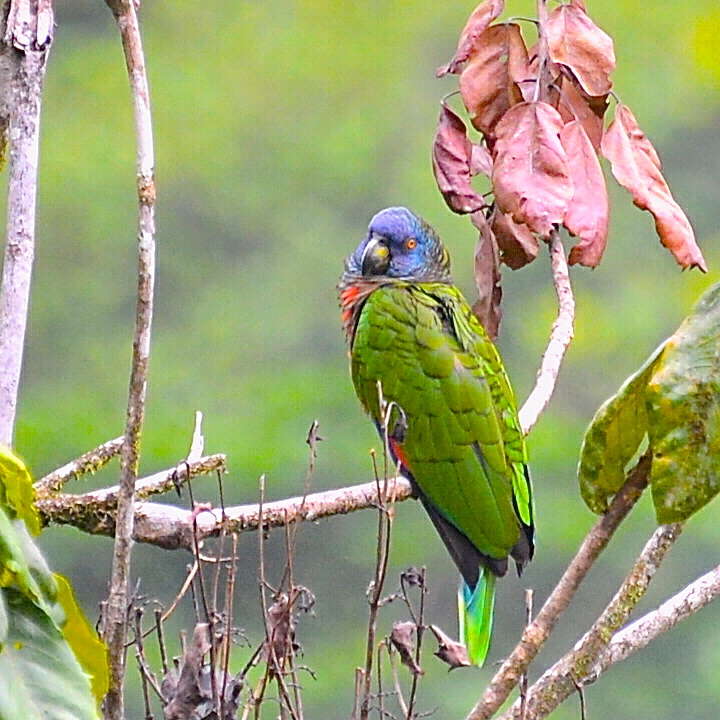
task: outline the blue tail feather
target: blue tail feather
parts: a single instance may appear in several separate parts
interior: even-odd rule
[[[488,568],[482,568],[480,577],[474,589],[463,581],[458,596],[460,636],[467,649],[470,662],[482,667],[488,653],[491,639],[496,577]]]

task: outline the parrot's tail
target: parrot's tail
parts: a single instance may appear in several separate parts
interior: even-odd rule
[[[459,617],[459,634],[467,649],[470,662],[482,667],[488,653],[491,638],[495,592],[496,576],[487,568],[483,567],[478,581],[474,589],[462,580],[458,595]]]

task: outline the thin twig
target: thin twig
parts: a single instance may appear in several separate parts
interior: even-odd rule
[[[419,578],[420,595],[419,610],[416,616],[408,597],[403,576],[401,576],[401,590],[406,603],[411,613],[416,630],[415,665],[420,668],[422,645],[425,627],[425,607],[426,585],[426,567],[420,569]],[[414,712],[421,672],[412,672],[411,687],[408,702],[408,711],[407,716],[408,720],[412,720]]]
[[[677,523],[658,527],[648,541],[618,591],[593,625],[572,650],[546,671],[543,676],[528,690],[526,718],[533,720],[545,717],[574,692],[597,679],[594,668],[613,636],[627,620],[631,612],[646,592],[661,563],[678,538],[682,530],[682,524]],[[521,715],[520,703],[516,703],[509,711],[502,716],[502,720],[518,719]]]
[[[527,669],[522,675],[519,686],[520,698],[520,720],[525,720],[526,716],[527,700],[528,680]],[[534,591],[531,589],[526,589],[525,592],[526,618],[526,627],[529,626],[532,621],[533,615],[533,607]]]
[[[127,633],[127,606],[134,517],[134,495],[139,463],[140,444],[144,417],[150,348],[155,274],[155,226],[154,215],[156,191],[154,177],[154,154],[149,90],[135,0],[105,0],[116,20],[121,37],[133,102],[136,136],[136,178],[138,198],[138,279],[136,315],[124,441],[121,451],[121,477],[117,505],[114,551],[110,586],[103,631],[108,650],[110,673],[110,688],[105,701],[106,720],[124,720],[123,684],[125,671],[125,645]]]
[[[107,464],[111,459],[119,454],[124,440],[124,436],[120,436],[102,444],[49,473],[34,484],[36,498],[57,493],[67,481],[84,474],[96,472]]]
[[[554,230],[551,234],[550,251],[553,280],[558,301],[558,315],[552,327],[549,341],[538,371],[535,385],[519,412],[519,419],[523,432],[527,435],[537,422],[542,412],[548,404],[554,391],[560,369],[564,356],[573,336],[575,305],[565,254],[558,232]]]
[[[13,0],[3,4],[2,14],[9,13],[0,22],[3,37],[0,46],[0,156],[5,152],[5,141],[9,138],[9,155],[7,213],[7,233],[0,290],[0,445],[12,446],[28,311],[35,243],[35,220],[39,153],[41,97],[46,66],[54,26],[52,4],[47,0],[34,3]]]
[[[546,100],[548,87],[548,69],[549,57],[548,46],[545,28],[547,24],[548,17],[547,10],[547,0],[536,0],[536,5],[538,17],[537,24],[538,39],[537,46],[537,76],[533,99],[534,102],[542,101]]]
[[[625,484],[613,499],[607,512],[593,527],[584,539],[578,551],[536,617],[525,629],[519,642],[497,672],[466,720],[489,720],[505,701],[549,636],[561,614],[567,609],[578,588],[597,558],[605,548],[616,530],[640,497],[648,482],[651,460],[651,455],[645,454],[631,472]]]

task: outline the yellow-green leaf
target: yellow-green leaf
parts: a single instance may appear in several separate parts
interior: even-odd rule
[[[625,467],[636,453],[648,430],[645,402],[645,391],[649,380],[658,364],[665,346],[663,342],[639,370],[627,379],[615,395],[608,399],[598,410],[585,434],[581,448],[578,472],[581,494],[590,509],[599,514],[606,511],[610,498],[620,489],[625,479]]]
[[[0,446],[0,506],[4,507],[12,519],[18,517],[25,522],[31,534],[35,535],[39,534],[41,527],[40,518],[34,503],[34,492],[31,475],[23,462],[10,448]]]
[[[665,523],[684,520],[701,508],[720,491],[720,283],[705,293],[692,313],[670,339],[647,389],[647,404],[650,443],[654,451],[650,481],[658,522]]]
[[[108,691],[109,681],[106,647],[90,624],[76,601],[71,585],[65,577],[56,573],[54,577],[58,587],[58,601],[64,610],[66,621],[62,629],[63,636],[70,646],[85,672],[90,676],[93,693],[99,703]]]
[[[601,513],[606,510],[609,498],[623,485],[626,466],[647,434],[652,454],[650,482],[658,523],[667,523],[685,520],[720,493],[720,283],[709,289],[673,336],[669,338],[596,414],[584,437],[579,468],[579,478],[582,496],[593,511]]]

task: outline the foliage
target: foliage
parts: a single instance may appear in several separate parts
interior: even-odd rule
[[[651,487],[658,523],[684,521],[711,500],[720,490],[718,475],[720,471],[720,283],[710,288],[673,336],[660,346],[639,370],[599,409],[586,433],[581,451],[579,478],[583,498],[594,512],[602,513],[607,507],[608,500],[620,487],[625,469],[647,435],[652,458]]]
[[[627,107],[618,101],[613,122],[603,129],[616,63],[613,40],[591,20],[582,1],[561,4],[548,14],[545,5],[536,24],[537,42],[528,50],[519,24],[510,21],[493,24],[504,10],[504,0],[484,0],[469,17],[452,61],[438,69],[438,76],[458,73],[460,94],[473,127],[481,134],[479,143],[468,140],[464,121],[443,102],[433,148],[433,165],[438,185],[450,209],[459,214],[473,213],[472,223],[480,229],[479,245],[492,245],[496,252],[484,251],[475,273],[482,304],[477,309],[483,322],[493,328],[499,321],[500,292],[488,293],[485,280],[493,275],[495,256],[514,270],[535,259],[538,238],[547,239],[560,226],[580,240],[569,254],[569,264],[597,267],[605,251],[609,222],[609,199],[598,155],[608,158],[617,181],[630,192],[636,205],[654,215],[658,236],[682,267],[707,268],[688,219],[671,194],[661,171],[659,156]],[[470,183],[473,175],[483,174],[491,181],[493,200],[490,204]]]
[[[28,531],[39,529],[37,514],[32,504],[32,482],[25,465],[8,449],[0,452],[0,487],[3,491],[0,506],[0,718],[7,720],[22,717],[31,720],[43,718],[71,719],[98,718],[96,704],[107,690],[105,651],[74,599],[69,585],[63,577],[52,574]],[[91,693],[90,676],[95,694]]]

